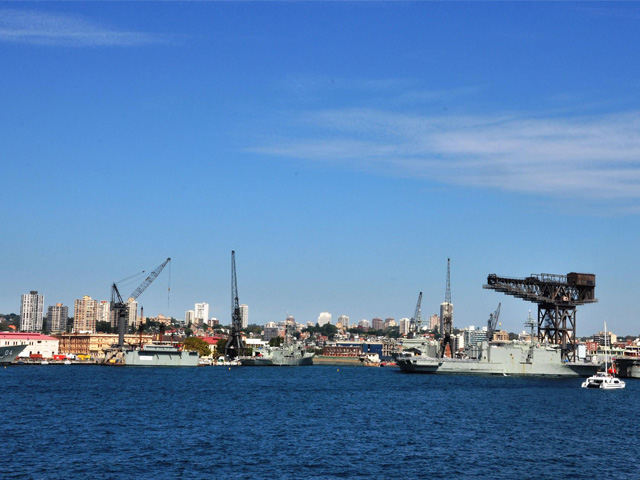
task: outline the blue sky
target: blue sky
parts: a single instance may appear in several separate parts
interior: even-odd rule
[[[195,302],[208,301],[212,314],[226,324],[230,318],[230,251],[236,249],[240,302],[250,305],[250,321],[261,324],[293,314],[299,322],[315,321],[322,310],[359,319],[412,316],[419,291],[424,291],[423,317],[436,312],[444,298],[447,257],[451,259],[454,326],[482,325],[501,301],[503,329],[520,331],[532,304],[481,288],[490,273],[523,278],[532,273],[595,272],[599,304],[578,308],[578,335],[599,331],[604,320],[618,334],[639,334],[637,301],[640,188],[640,7],[637,3],[419,2],[69,2],[0,2],[0,176],[2,180],[0,312],[19,312],[20,295],[34,289],[45,295],[45,304],[68,304],[85,294],[108,300],[111,282],[157,266],[169,255],[173,263],[139,299],[147,315],[168,314],[181,318]]]

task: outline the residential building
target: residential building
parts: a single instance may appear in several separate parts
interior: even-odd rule
[[[274,322],[270,322],[265,325],[263,336],[263,340],[267,342],[273,338],[280,336],[284,337],[285,333],[285,329],[279,326]]]
[[[111,322],[110,309],[110,301],[103,300],[98,303],[98,307],[96,321],[99,322]]]
[[[410,331],[411,324],[411,320],[408,318],[401,318],[399,321],[399,334],[402,335],[407,335]]]
[[[195,311],[193,310],[187,310],[185,313],[185,325],[193,325],[195,322]]]
[[[472,325],[464,329],[463,332],[464,345],[468,347],[480,345],[483,341],[487,340],[487,336],[488,330],[486,326],[480,328],[476,328]]]
[[[76,333],[94,333],[96,330],[96,326],[98,305],[98,301],[93,299],[89,296],[85,295],[82,299],[76,299],[74,305],[74,324],[73,331]]]
[[[102,359],[105,355],[105,351],[111,348],[118,343],[118,334],[91,333],[93,334],[65,334],[59,335],[59,353],[63,354],[86,355],[90,355],[95,359]],[[133,345],[148,344],[153,341],[153,335],[145,334],[141,335],[137,334],[127,334],[125,337],[125,344]]]
[[[372,329],[375,330],[383,330],[384,328],[384,322],[381,318],[375,317],[374,317],[371,322]]]
[[[358,322],[358,327],[368,330],[370,327],[370,323],[368,320],[364,319],[363,319]]]
[[[56,305],[48,307],[47,316],[47,330],[52,333],[57,333],[66,332],[68,316],[68,307],[63,305],[62,303],[57,303]]]
[[[44,297],[43,295],[39,295],[37,291],[32,291],[28,294],[24,294],[21,296],[20,323],[20,330],[23,332],[32,332],[41,331],[43,326],[43,313]]]
[[[194,319],[193,323],[199,327],[202,327],[209,318],[209,304],[204,302],[200,303],[196,303],[194,310]]]
[[[318,319],[317,324],[321,327],[326,324],[331,324],[332,317],[331,313],[327,312],[321,312],[319,315]]]
[[[389,317],[385,319],[384,326],[385,328],[389,328],[398,326],[398,325],[395,319],[391,317]]]
[[[593,336],[593,341],[597,343],[602,346],[606,345],[610,346],[617,342],[617,335],[612,333],[611,330],[607,332],[600,332]]]
[[[249,309],[248,305],[243,304],[239,306],[240,308],[240,313],[242,324],[242,329],[246,328],[248,326],[249,318]]]
[[[429,330],[433,331],[439,328],[440,321],[440,317],[436,314],[434,314],[429,317]]]
[[[137,315],[138,308],[138,304],[133,298],[129,298],[127,302],[127,327],[137,327],[138,323],[138,313]]]
[[[349,316],[345,315],[340,315],[338,318],[337,323],[340,323],[344,329],[349,328],[349,320],[350,320]]]

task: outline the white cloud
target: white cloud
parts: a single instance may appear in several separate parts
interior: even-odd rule
[[[376,169],[397,175],[424,178],[444,184],[479,187],[574,199],[635,201],[640,199],[640,111],[596,116],[569,117],[510,115],[461,116],[421,116],[366,109],[346,109],[311,113],[304,116],[300,125],[306,125],[305,138],[285,139],[253,150],[263,153],[312,161],[331,162],[352,168]]]
[[[102,26],[79,17],[70,15],[53,14],[44,12],[13,10],[0,10],[0,42],[22,43],[38,45],[86,46],[139,46],[162,42],[162,38],[156,35],[140,32],[122,31]]]

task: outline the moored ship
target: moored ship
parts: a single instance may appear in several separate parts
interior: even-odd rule
[[[272,346],[268,346],[257,350],[255,356],[241,358],[240,361],[242,366],[308,366],[313,364],[314,353],[306,350],[301,344],[293,343],[286,343],[280,347]]]
[[[5,364],[10,363],[17,358],[20,353],[27,347],[27,344],[20,345],[12,345],[0,346],[0,364]]]
[[[477,352],[477,358],[437,358],[438,345],[428,345],[429,348],[417,355],[413,352],[406,352],[399,354],[396,361],[397,365],[403,372],[416,373],[449,374],[503,375],[510,376],[543,376],[566,377],[587,377],[594,374],[599,368],[599,364],[587,361],[571,362],[563,361],[560,348],[550,345],[543,345],[512,342],[500,345],[491,345],[487,342],[483,342]]]
[[[105,363],[111,365],[134,366],[159,367],[194,367],[198,366],[199,356],[198,352],[184,350],[172,344],[157,343],[153,343],[137,348],[115,353],[115,355],[107,358]]]

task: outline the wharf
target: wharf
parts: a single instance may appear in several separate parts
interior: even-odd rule
[[[358,357],[322,356],[317,355],[313,357],[313,365],[327,365],[350,366],[362,366],[362,363]]]

